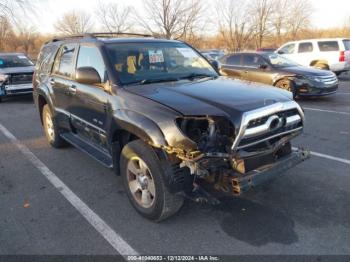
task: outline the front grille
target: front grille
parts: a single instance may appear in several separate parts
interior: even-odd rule
[[[302,118],[299,113],[298,109],[294,108],[296,109],[291,109],[270,114],[259,118],[253,119],[248,123],[246,130],[243,136],[238,145],[238,149],[241,149],[250,147],[255,146],[264,142],[277,142],[284,137],[289,135],[302,129],[303,125]]]
[[[11,74],[9,80],[9,84],[12,85],[28,84],[32,82],[33,73],[31,72],[29,73],[25,73]]]
[[[294,115],[298,115],[298,110],[296,109],[290,109],[292,110],[288,110],[276,113],[277,114],[271,114],[260,118],[254,119],[250,121],[247,127],[248,129],[251,128],[259,126],[265,123],[267,123],[266,122],[270,116],[274,115],[278,115],[280,117],[284,117],[286,118]]]
[[[320,81],[321,79],[323,83],[327,85],[333,85],[337,83],[338,81],[337,77],[335,76],[337,75],[329,75],[325,76],[317,76],[318,79],[319,77]]]

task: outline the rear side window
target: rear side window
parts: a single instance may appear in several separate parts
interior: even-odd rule
[[[79,52],[77,62],[77,68],[84,67],[91,67],[95,69],[99,74],[102,82],[105,82],[106,77],[105,76],[105,67],[104,62],[101,55],[99,51],[96,47],[90,46],[81,46],[79,50]]]
[[[282,54],[293,54],[295,50],[295,44],[289,44],[285,46],[280,49],[279,52]]]
[[[302,53],[311,52],[313,51],[313,46],[311,42],[303,42],[305,43],[301,43],[299,44],[298,53]]]
[[[228,57],[227,56],[226,63],[226,64],[235,66],[239,66],[241,63],[241,55],[232,55]]]
[[[54,55],[56,54],[58,48],[56,47],[58,46],[44,46],[40,52],[37,63],[36,64],[36,70],[39,71],[41,72],[39,73],[49,73],[51,70],[53,62]]]
[[[59,75],[71,78],[73,76],[74,66],[74,58],[76,50],[76,44],[67,44],[69,45],[64,45],[61,49],[55,61],[54,72]]]
[[[343,40],[344,45],[345,49],[346,50],[350,50],[350,39],[345,39],[347,40]]]
[[[339,51],[339,45],[337,41],[322,41],[318,42],[318,45],[321,52],[338,51]]]

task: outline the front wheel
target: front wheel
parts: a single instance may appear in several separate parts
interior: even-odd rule
[[[281,79],[283,80],[279,80],[275,85],[275,87],[277,87],[283,89],[292,93],[293,97],[293,100],[296,96],[296,92],[295,87],[293,81],[292,81],[288,79]]]
[[[184,200],[182,196],[177,195],[170,193],[166,185],[165,179],[165,172],[162,167],[160,161],[152,147],[140,140],[135,140],[125,145],[122,151],[120,162],[120,170],[124,187],[130,201],[136,210],[143,216],[151,220],[159,222],[173,215],[182,207]]]
[[[42,114],[43,122],[44,129],[46,137],[51,146],[55,148],[59,148],[63,147],[67,145],[67,142],[61,138],[59,134],[59,130],[52,113],[48,105],[46,104],[43,108]]]

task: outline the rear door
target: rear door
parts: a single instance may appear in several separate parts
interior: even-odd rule
[[[107,118],[108,100],[110,95],[107,88],[108,84],[106,70],[104,62],[99,50],[95,45],[84,44],[80,46],[77,58],[76,68],[85,67],[92,67],[99,73],[102,83],[99,85],[88,85],[79,83],[75,83],[76,87],[69,110],[71,115],[71,122],[80,137],[98,146],[102,149],[105,149],[107,145],[106,136]]]
[[[221,70],[223,74],[224,75],[225,75],[239,79],[244,79],[244,69],[242,66],[241,61],[242,55],[240,54],[231,54],[233,55],[229,55],[221,60],[222,66]]]
[[[317,49],[311,41],[308,41],[304,42],[300,42],[298,45],[297,51],[297,55],[295,55],[295,62],[299,63],[301,65],[306,66],[310,66],[310,63],[315,59],[317,59],[317,53],[318,55]]]
[[[324,41],[317,41],[317,45],[320,52],[320,56],[319,59],[327,61],[329,66],[332,68],[332,65],[335,64],[339,63],[340,49],[339,43],[338,40],[326,40]]]
[[[49,78],[49,85],[51,86],[53,93],[53,102],[56,112],[58,116],[58,120],[69,127],[69,107],[72,102],[72,96],[74,93],[75,84],[74,79],[74,73],[75,61],[77,49],[77,44],[67,44],[62,46],[56,56],[53,68],[52,73]]]

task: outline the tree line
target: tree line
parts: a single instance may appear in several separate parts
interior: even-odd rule
[[[309,0],[216,0],[212,1],[202,0],[143,0],[143,7],[141,11],[132,6],[124,5],[120,0],[108,4],[100,2],[96,5],[95,11],[88,14],[78,10],[69,11],[61,16],[54,24],[55,32],[51,35],[44,35],[36,28],[22,22],[14,10],[36,11],[30,9],[31,1],[27,0],[0,0],[0,51],[21,51],[33,57],[37,55],[40,46],[54,35],[71,35],[97,31],[110,32],[131,32],[148,33],[158,37],[183,40],[200,49],[219,48],[227,50],[231,52],[236,51],[266,47],[277,47],[287,41],[308,38],[350,36],[350,19],[344,22],[344,26],[326,29],[316,29],[311,23],[311,16],[314,8]]]

